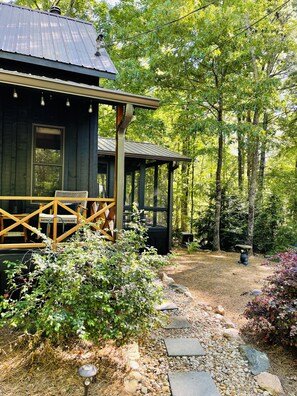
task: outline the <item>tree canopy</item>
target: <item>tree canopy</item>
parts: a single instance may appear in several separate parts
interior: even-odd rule
[[[192,163],[181,166],[175,173],[175,218],[173,223],[176,230],[192,231],[212,249],[229,248],[240,242],[250,243],[256,250],[267,251],[297,243],[296,219],[297,214],[296,83],[296,2],[292,0],[170,0],[122,0],[112,4],[107,1],[62,0],[58,1],[18,0],[17,4],[48,10],[53,5],[60,5],[63,15],[74,16],[92,21],[99,32],[104,32],[104,44],[120,73],[116,81],[103,81],[104,86],[161,98],[161,106],[155,113],[137,110],[137,118],[128,131],[128,139],[151,141],[180,152],[192,158]],[[100,110],[100,135],[114,136],[113,111],[103,106]]]

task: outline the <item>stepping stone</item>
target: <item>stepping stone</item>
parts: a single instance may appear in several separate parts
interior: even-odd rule
[[[198,340],[195,338],[165,338],[164,341],[167,349],[168,355],[169,356],[204,356],[205,352]]]
[[[190,371],[188,372],[182,372],[170,373],[168,374],[170,386],[171,388],[172,396],[220,396],[220,394],[216,387],[214,382],[209,373],[203,372]]]
[[[190,328],[191,326],[191,325],[187,319],[183,317],[173,316],[174,317],[170,317],[164,320],[163,325],[162,327],[166,329],[179,329]]]
[[[156,306],[156,309],[160,311],[167,310],[173,310],[178,309],[178,306],[174,303],[170,301],[166,301],[166,300],[161,304]]]

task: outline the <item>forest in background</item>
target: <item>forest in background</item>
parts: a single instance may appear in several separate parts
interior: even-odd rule
[[[267,253],[285,249],[297,243],[297,115],[296,20],[297,2],[293,0],[216,0],[212,1],[184,0],[121,0],[112,4],[106,1],[59,0],[55,1],[21,0],[12,3],[48,11],[52,5],[59,5],[63,15],[81,18],[93,22],[98,32],[103,34],[103,42],[119,73],[116,81],[100,81],[101,86],[161,98],[160,108],[154,112],[137,110],[135,120],[128,129],[127,140],[154,142],[192,158],[191,163],[182,163],[175,172],[174,191],[174,232],[191,231],[204,246],[217,250],[229,250],[239,243],[253,245],[255,251]],[[100,106],[99,119],[99,135],[115,137],[114,110],[107,106]]]

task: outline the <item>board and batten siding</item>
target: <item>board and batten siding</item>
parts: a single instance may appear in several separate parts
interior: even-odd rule
[[[28,89],[18,89],[18,99],[12,98],[13,87],[0,85],[0,195],[12,196],[21,195],[31,196],[32,159],[33,125],[39,125],[64,128],[64,190],[89,190],[89,196],[97,197],[97,134],[98,126],[97,122],[98,116],[96,106],[93,105],[93,113],[88,113],[89,104],[87,100],[69,98],[71,106],[66,108],[66,98],[61,95],[44,93],[45,106],[40,105],[41,92]]]

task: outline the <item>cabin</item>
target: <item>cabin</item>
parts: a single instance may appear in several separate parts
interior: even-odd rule
[[[151,143],[130,141],[126,140],[125,145],[124,198],[123,228],[128,228],[133,210],[133,204],[135,203],[140,211],[144,222],[148,228],[148,244],[155,247],[159,254],[166,254],[171,250],[172,236],[173,178],[173,173],[181,161],[190,161],[190,158],[184,156],[160,146]],[[115,160],[116,150],[116,144],[115,139],[99,137],[98,144],[98,196],[101,198],[108,198],[113,197]]]
[[[160,105],[158,99],[100,87],[102,79],[116,79],[117,71],[93,26],[87,22],[62,16],[59,8],[55,6],[49,12],[30,9],[10,4],[0,3],[0,254],[11,249],[28,249],[45,247],[40,235],[40,229],[52,239],[53,244],[62,243],[85,223],[92,222],[111,216],[115,222],[105,222],[111,229],[97,227],[109,239],[114,240],[115,234],[113,230],[122,228],[124,215],[124,158],[125,132],[131,121],[135,108],[154,110]],[[107,197],[98,197],[98,107],[102,104],[109,105],[116,109],[115,124],[115,161],[113,181],[113,192]]]

